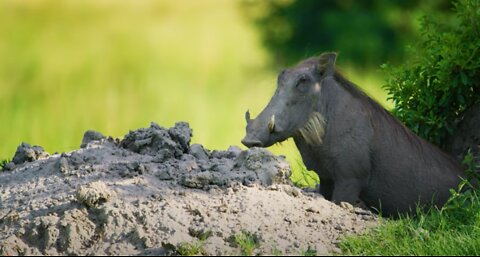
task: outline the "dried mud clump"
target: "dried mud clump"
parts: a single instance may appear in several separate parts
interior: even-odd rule
[[[40,146],[31,146],[27,143],[22,143],[17,149],[15,154],[12,160],[16,165],[21,164],[25,162],[30,162],[38,160],[44,158],[48,157],[50,155]]]
[[[89,207],[95,206],[104,203],[108,201],[112,198],[116,196],[116,193],[108,188],[104,183],[100,181],[96,181],[88,184],[84,186],[80,186],[76,193],[76,197],[77,201]]]
[[[150,127],[129,132],[121,142],[121,147],[143,155],[160,156],[165,159],[175,157],[179,157],[184,153],[188,151],[192,132],[187,122],[177,122],[174,127],[167,129],[161,127],[157,124],[152,122]]]
[[[93,130],[89,130],[84,133],[84,134],[81,145],[79,146],[82,148],[86,148],[90,142],[100,141],[106,138],[99,132]]]

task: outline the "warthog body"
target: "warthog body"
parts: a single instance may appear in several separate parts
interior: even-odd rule
[[[449,189],[456,189],[463,173],[462,169],[456,161],[438,148],[415,135],[399,121],[340,74],[335,68],[336,53],[324,53],[319,57],[307,59],[296,66],[282,72],[278,78],[278,85],[274,95],[266,107],[253,121],[247,111],[247,135],[241,142],[248,147],[266,147],[293,137],[306,167],[310,170],[314,170],[320,177],[320,190],[324,197],[337,203],[344,202],[355,204],[362,202],[388,216],[394,216],[414,210],[419,205],[443,205],[450,196]]]

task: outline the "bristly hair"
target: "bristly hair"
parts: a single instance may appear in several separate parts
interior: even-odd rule
[[[326,122],[324,117],[318,112],[313,112],[310,116],[308,120],[304,126],[298,130],[298,132],[303,139],[304,139],[307,144],[312,145],[321,145],[323,141],[323,137],[325,133],[325,126]]]

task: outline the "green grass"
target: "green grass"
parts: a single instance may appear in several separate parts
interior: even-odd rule
[[[202,1],[121,1],[109,2],[89,0],[83,1],[56,1],[52,0],[28,1],[0,0],[0,118],[3,122],[0,128],[0,158],[11,158],[16,148],[22,141],[42,146],[49,152],[69,151],[79,147],[84,130],[91,129],[120,138],[130,130],[148,126],[151,120],[168,127],[178,121],[188,121],[194,132],[193,142],[202,144],[211,149],[225,149],[232,145],[240,145],[245,132],[244,112],[249,108],[253,116],[257,115],[268,102],[276,86],[276,70],[270,70],[269,60],[256,31],[242,15],[237,1],[206,0]],[[379,89],[383,82],[376,71],[365,73],[345,66],[344,73],[355,82],[364,87],[373,96],[385,104],[385,92]],[[274,153],[285,155],[294,166],[300,158],[293,142],[289,140],[281,146],[270,147]]]
[[[203,248],[204,242],[200,241],[192,243],[190,243],[186,242],[180,243],[176,250],[177,254],[181,256],[187,256],[202,255],[206,255],[205,251]]]
[[[237,234],[233,237],[235,245],[241,249],[243,255],[246,256],[252,256],[254,250],[260,246],[260,242],[258,237],[256,234],[246,231],[242,231],[242,232]]]

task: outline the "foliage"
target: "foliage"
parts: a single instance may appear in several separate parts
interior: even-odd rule
[[[367,65],[376,66],[388,59],[400,59],[403,55],[403,46],[406,41],[412,40],[416,36],[415,19],[415,8],[423,7],[432,9],[443,10],[449,8],[449,1],[445,0],[425,1],[426,0],[390,1],[375,0],[371,1],[357,1],[347,0],[333,1],[297,0],[256,1],[244,0],[244,11],[254,22],[262,33],[264,43],[274,57],[277,63],[288,63],[295,62],[308,56],[324,51],[339,51],[357,65],[362,66]]]
[[[480,172],[479,174],[480,168],[480,158],[476,157],[472,149],[468,149],[467,153],[464,157],[464,158],[462,162],[463,167],[465,167],[465,173],[470,179],[470,181],[479,182],[480,180]],[[478,150],[480,150],[480,146],[478,146]]]
[[[246,231],[242,231],[242,232],[235,235],[234,235],[233,239],[236,246],[240,247],[241,251],[242,249],[242,254],[246,256],[250,256],[252,255],[254,250],[259,247],[260,243],[260,240],[258,236],[254,233],[253,233]]]
[[[5,167],[9,162],[10,164],[10,160],[6,159],[2,159],[4,160],[0,160],[0,171],[4,171]]]
[[[480,100],[480,0],[461,0],[454,3],[455,8],[456,20],[453,24],[445,23],[430,16],[423,18],[421,28],[422,39],[420,43],[412,48],[405,64],[397,68],[384,66],[390,77],[387,82],[386,88],[395,105],[393,113],[417,134],[431,142],[445,148],[448,137],[453,133],[457,123],[461,120],[463,113],[471,106]]]

